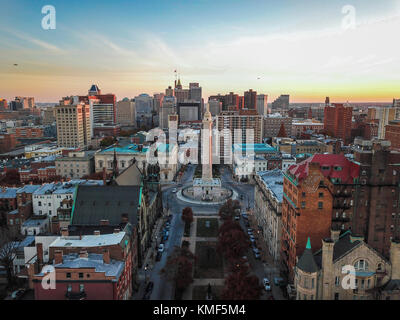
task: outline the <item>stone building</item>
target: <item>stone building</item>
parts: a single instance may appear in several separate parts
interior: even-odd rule
[[[283,179],[284,177],[280,169],[274,169],[276,170],[265,172],[260,172],[255,175],[255,191],[254,196],[255,200],[254,215],[258,225],[262,231],[262,238],[265,245],[275,262],[279,262],[280,258],[280,246],[282,226],[281,220],[283,189]]]
[[[352,235],[351,231],[347,231],[341,234],[339,230],[331,230],[331,236],[322,240],[322,248],[313,253],[309,237],[306,248],[295,267],[295,284],[297,295],[297,300],[380,300],[399,299],[400,253],[400,243],[392,241],[390,251],[390,259],[386,259],[366,243],[363,238]],[[354,268],[355,274],[354,283],[351,279],[350,268]],[[342,269],[346,266],[347,271]]]
[[[63,177],[73,179],[79,179],[85,176],[92,174],[94,171],[94,151],[81,151],[77,152],[69,152],[68,156],[56,158],[55,162],[56,172],[57,175]]]

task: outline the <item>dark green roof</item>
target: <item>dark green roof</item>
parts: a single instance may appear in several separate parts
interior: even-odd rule
[[[85,186],[83,185],[78,187],[74,207],[72,221],[72,225],[99,225],[101,220],[108,220],[110,225],[119,225],[122,220],[122,215],[126,214],[130,223],[135,227],[137,224],[137,213],[139,205],[140,190],[140,186],[119,186],[115,185],[99,186]]]
[[[305,271],[303,272],[313,273],[317,272],[319,270],[317,265],[314,259],[314,255],[313,255],[310,242],[310,238],[308,238],[306,249],[304,251],[302,255],[298,261],[297,266],[300,270]]]

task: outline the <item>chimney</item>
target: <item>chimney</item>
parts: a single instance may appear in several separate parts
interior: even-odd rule
[[[41,243],[36,243],[37,259],[39,265],[39,269],[43,264],[43,244]]]
[[[121,222],[124,223],[128,223],[128,214],[124,213],[125,214],[122,214],[121,218]]]
[[[61,250],[57,250],[55,251],[54,252],[54,264],[58,264],[63,263],[63,252]]]
[[[120,229],[116,228],[115,227],[114,232],[115,234],[120,232]]]
[[[83,250],[79,252],[79,257],[82,258],[86,258],[87,260],[88,256],[88,252],[85,250]]]
[[[110,253],[108,249],[107,249],[103,251],[103,262],[106,264],[110,264]]]
[[[68,228],[65,227],[61,229],[61,237],[64,238],[69,236],[69,233]]]
[[[109,225],[109,220],[105,219],[101,219],[103,220],[100,220],[100,225],[104,226],[105,225]]]
[[[331,239],[335,242],[339,240],[340,234],[340,232],[342,231],[338,230],[331,229]]]
[[[94,233],[94,235],[99,236],[100,235],[100,231],[99,230],[95,230]]]

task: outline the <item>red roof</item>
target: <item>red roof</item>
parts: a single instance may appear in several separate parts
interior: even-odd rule
[[[330,154],[316,154],[298,164],[292,165],[289,169],[290,174],[294,175],[298,180],[302,180],[308,176],[308,166],[310,162],[320,164],[322,174],[329,179],[334,178],[340,178],[342,183],[352,183],[354,178],[357,178],[359,175],[359,165],[353,162],[348,160],[344,155]],[[336,167],[341,167],[341,170],[335,170]]]

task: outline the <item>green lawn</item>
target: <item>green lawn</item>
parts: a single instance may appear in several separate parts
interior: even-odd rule
[[[192,292],[192,300],[205,300],[206,298],[208,287],[209,286],[194,286]],[[222,292],[223,288],[223,286],[211,286],[211,290],[213,298],[213,300],[219,300],[219,298]]]
[[[218,227],[219,227],[217,218],[197,218],[197,225],[196,236],[199,237],[217,237],[218,235]],[[206,222],[209,221],[209,227],[206,227]]]
[[[224,278],[224,274],[223,261],[222,255],[218,253],[216,249],[217,243],[212,241],[196,241],[195,257],[196,256],[194,271],[194,279],[220,279]]]

